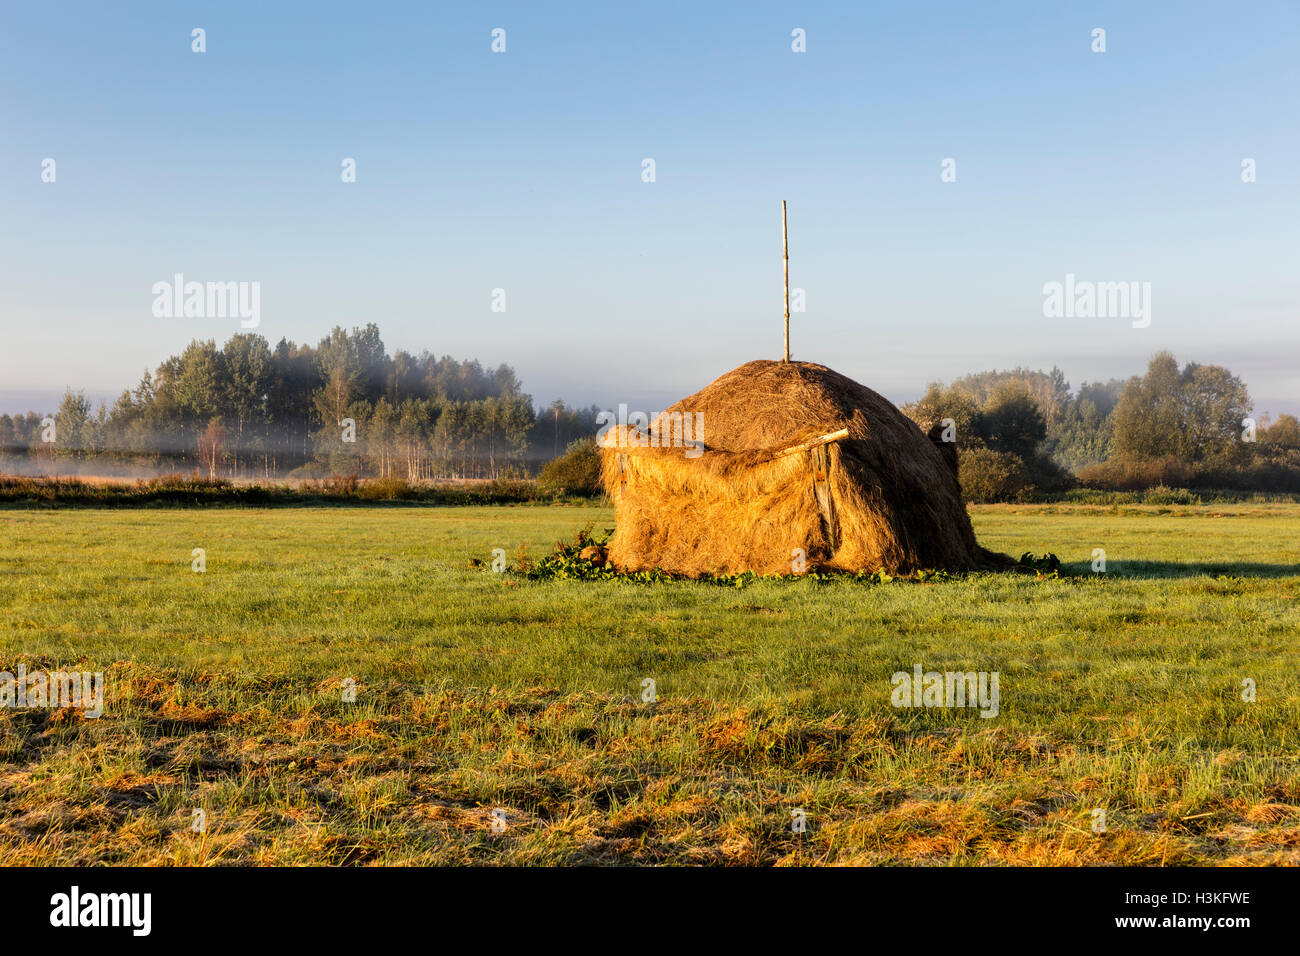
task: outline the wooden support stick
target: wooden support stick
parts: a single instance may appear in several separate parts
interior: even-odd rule
[[[776,452],[772,457],[776,458],[783,457],[812,449],[813,448],[846,438],[849,434],[849,429],[845,427],[840,429]]]
[[[789,294],[788,237],[786,207],[786,201],[782,199],[783,257],[784,287],[784,354],[783,361],[788,363],[790,359],[789,328]]]

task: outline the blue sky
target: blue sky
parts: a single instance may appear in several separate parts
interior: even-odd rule
[[[1139,373],[1153,352],[1226,365],[1247,380],[1259,410],[1300,412],[1300,5],[1266,0],[1246,8],[1196,3],[610,4],[61,3],[10,5],[0,27],[0,402],[23,407],[68,385],[112,395],[196,336],[225,341],[238,320],[153,317],[151,286],[179,272],[194,281],[260,281],[262,335],[314,342],[335,325],[380,324],[387,346],[513,364],[535,399],[659,408],[748,359],[781,355],[780,199],[790,202],[791,285],[806,290],[807,312],[792,316],[793,357],[826,363],[901,402],[919,395],[926,382],[995,367],[1059,365],[1072,383]],[[1070,273],[1084,280],[1151,282],[1152,325],[1136,330],[1127,319],[1044,318],[1042,286]],[[342,158],[357,160],[357,183],[340,182]],[[207,53],[191,52],[192,28],[206,29]],[[491,30],[506,29],[506,53],[491,53]],[[956,160],[957,182],[940,182],[941,160]],[[56,159],[57,182],[41,183],[43,158]],[[491,312],[492,289],[506,289],[507,312]],[[806,30],[807,53],[791,52],[793,28]],[[1106,29],[1107,52],[1091,52],[1093,28]],[[1258,181],[1240,181],[1244,157],[1256,160]],[[643,158],[656,160],[656,182],[641,182]]]

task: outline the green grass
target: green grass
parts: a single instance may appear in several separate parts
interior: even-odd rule
[[[588,522],[611,528],[612,512],[601,507],[430,507],[0,511],[0,665],[106,671],[110,685],[105,717],[94,721],[70,712],[0,711],[0,842],[10,863],[561,863],[565,862],[914,863],[1300,863],[1300,681],[1293,667],[1300,624],[1300,505],[1258,503],[1210,506],[999,506],[972,509],[981,543],[1012,554],[1054,552],[1064,563],[1062,580],[981,574],[931,584],[760,580],[739,588],[690,583],[539,581],[469,567],[498,548],[539,557]],[[999,671],[1000,715],[987,721],[970,710],[892,708],[889,676],[919,663],[928,670]],[[1091,574],[1094,547],[1106,549],[1108,574]],[[808,833],[791,833],[792,809],[807,812]],[[1092,809],[1107,809],[1107,833],[1092,833]],[[191,832],[192,809],[207,810],[207,833]],[[207,573],[191,572],[192,549],[206,549]],[[1258,701],[1241,701],[1242,679],[1256,681]],[[340,699],[344,678],[357,681],[356,703]],[[657,702],[641,702],[643,679],[656,681]],[[493,809],[505,811],[505,832],[493,832]]]

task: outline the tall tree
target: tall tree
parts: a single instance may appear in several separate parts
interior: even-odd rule
[[[1252,405],[1243,382],[1221,367],[1190,364],[1180,371],[1174,357],[1166,351],[1152,357],[1145,375],[1130,379],[1114,411],[1114,449],[1118,456],[1131,459],[1171,457],[1190,463],[1221,455],[1235,456],[1239,447],[1237,439]]]
[[[233,466],[237,474],[242,457],[261,444],[259,426],[264,425],[268,418],[269,392],[272,380],[273,358],[267,341],[260,334],[245,333],[232,336],[221,351],[227,378],[227,407],[230,418],[234,420]]]

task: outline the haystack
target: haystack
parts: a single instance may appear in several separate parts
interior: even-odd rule
[[[881,395],[818,363],[763,361],[748,362],[661,413],[647,429],[631,425],[612,428],[601,437],[602,478],[615,507],[616,529],[608,550],[613,565],[626,570],[660,569],[692,576],[710,573],[792,573],[802,555],[808,568],[908,572],[924,569],[959,571],[1005,567],[1014,562],[977,545],[958,484],[956,446],[941,442],[938,428],[929,436]]]

